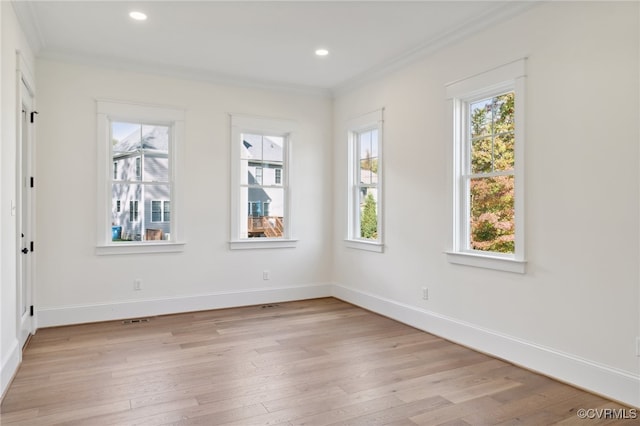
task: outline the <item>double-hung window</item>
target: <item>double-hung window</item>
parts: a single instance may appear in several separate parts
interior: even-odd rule
[[[178,173],[182,159],[183,145],[184,111],[177,109],[107,101],[98,101],[98,233],[97,252],[101,254],[182,251],[181,226],[175,214],[170,214],[171,203],[179,211],[181,195],[177,184]]]
[[[382,213],[383,209],[382,188],[382,134],[383,110],[381,109],[349,121],[348,126],[348,169],[349,183],[348,222],[346,243],[347,247],[379,252],[383,252],[383,240]]]
[[[230,249],[286,247],[294,247],[292,214],[291,209],[291,151],[292,137],[296,124],[287,120],[280,120],[239,115],[231,115],[232,130],[231,165],[232,174],[231,229]]]
[[[520,60],[447,86],[447,93],[451,102],[454,150],[453,157],[453,229],[452,248],[448,253],[448,258],[451,262],[514,272],[524,272],[524,121],[525,60]]]

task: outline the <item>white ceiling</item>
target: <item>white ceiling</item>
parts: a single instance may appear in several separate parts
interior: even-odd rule
[[[326,91],[345,88],[382,73],[522,11],[530,2],[500,1],[355,1],[162,1],[33,1],[17,0],[13,5],[37,56],[86,62],[123,68],[220,81],[232,81],[243,84]],[[137,22],[127,17],[131,10],[141,10],[149,16],[147,21]],[[314,49],[325,46],[331,53],[325,57],[315,57]]]

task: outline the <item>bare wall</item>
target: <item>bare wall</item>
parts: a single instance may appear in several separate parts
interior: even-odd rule
[[[615,371],[639,385],[640,359],[636,355],[635,340],[640,334],[638,207],[639,188],[638,3],[567,2],[538,6],[521,15],[456,44],[365,87],[338,95],[334,105],[335,175],[334,275],[336,283],[361,297],[425,312],[425,318],[440,318],[540,348]],[[526,233],[527,271],[524,275],[450,264],[442,252],[450,248],[451,218],[450,160],[452,151],[445,99],[445,84],[528,56],[526,118]],[[382,255],[345,248],[342,241],[346,234],[346,123],[349,119],[380,107],[385,107],[384,144],[386,250]],[[429,287],[429,300],[422,300],[422,286]],[[640,404],[640,386],[635,384],[635,402]],[[432,325],[425,320],[419,325],[428,330]],[[482,350],[501,352],[489,345]]]
[[[332,228],[330,185],[326,179],[331,158],[331,100],[326,97],[225,86],[44,60],[38,60],[39,107],[37,167],[38,187],[38,220],[37,308],[41,325],[132,315],[139,315],[256,302],[243,294],[296,287],[326,285],[331,279],[329,250],[332,235],[325,230]],[[96,256],[96,98],[120,100],[179,107],[186,109],[185,168],[179,178],[183,184],[184,209],[181,216],[184,222],[186,246],[184,253]],[[292,183],[298,247],[293,249],[249,250],[228,249],[230,216],[230,112],[294,120],[299,126],[293,142]],[[133,291],[134,279],[143,279],[143,291]],[[216,303],[216,296],[225,297],[235,294],[231,301]],[[263,270],[270,270],[270,280],[263,281]],[[101,311],[97,316],[83,315],[92,309]],[[163,305],[153,309],[143,308],[154,303]],[[122,304],[134,306],[131,310],[121,309]],[[64,316],[75,309],[75,316]]]

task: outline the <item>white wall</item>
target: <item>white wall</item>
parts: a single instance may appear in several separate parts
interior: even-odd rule
[[[0,258],[0,395],[4,392],[20,361],[21,354],[16,331],[16,253],[17,242],[16,217],[11,214],[11,207],[16,198],[16,152],[17,118],[16,112],[17,72],[16,51],[20,51],[27,65],[33,71],[33,56],[18,23],[10,2],[2,1],[0,5],[0,40],[1,44],[0,83],[0,135],[1,139],[0,154]]]
[[[326,177],[331,159],[331,100],[326,96],[286,93],[226,86],[42,60],[38,60],[39,107],[37,164],[38,192],[37,200],[38,248],[36,303],[39,326],[117,318],[328,295],[331,278],[330,257],[332,218],[328,213],[331,202],[331,187]],[[183,253],[103,256],[95,255],[96,237],[96,98],[121,100],[186,108],[186,168],[181,175],[184,191],[184,210],[181,216],[184,223],[186,247]],[[293,143],[293,206],[299,243],[296,249],[234,250],[228,248],[230,216],[230,112],[294,120],[300,125]],[[133,291],[134,279],[143,279],[143,291]],[[263,270],[270,270],[270,280],[263,281]]]
[[[639,188],[638,3],[566,3],[537,6],[524,14],[464,40],[383,79],[336,97],[334,109],[335,166],[334,269],[337,296],[412,323],[419,327],[635,405],[640,405],[640,358],[636,357],[635,340],[640,334],[639,253]],[[526,152],[526,230],[527,272],[523,275],[449,264],[442,252],[450,248],[450,142],[444,85],[523,57],[528,57]],[[382,254],[346,249],[341,241],[346,235],[346,120],[381,107],[385,107],[384,144],[386,252]],[[429,301],[421,300],[423,286],[429,287]]]

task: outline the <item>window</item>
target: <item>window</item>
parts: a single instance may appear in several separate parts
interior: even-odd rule
[[[453,224],[453,249],[447,253],[450,262],[524,273],[523,195],[524,95],[525,61],[521,60],[449,85],[447,91],[452,103],[454,129],[453,184],[454,201]]]
[[[347,247],[383,252],[382,225],[382,134],[383,110],[378,110],[350,121],[348,127],[349,189],[348,226]]]
[[[138,220],[139,214],[138,205],[138,201],[130,201],[129,204],[129,221],[132,222],[137,222]],[[129,235],[133,235],[131,234],[129,233]],[[134,238],[136,237],[131,237]]]
[[[170,201],[153,200],[151,203],[151,222],[170,222]]]
[[[98,224],[98,254],[180,251],[184,243],[179,242],[181,225],[170,211],[171,203],[179,207],[181,198],[177,178],[183,156],[183,144],[184,111],[174,109],[115,102],[98,101],[98,153],[99,157],[98,178],[99,209]],[[113,165],[110,173],[104,171],[107,165]]]
[[[234,115],[231,117],[232,131],[232,185],[231,240],[230,245],[231,249],[285,247],[295,247],[295,241],[292,237],[293,224],[289,199],[291,191],[289,169],[291,140],[295,124],[289,121]]]
[[[138,180],[142,179],[142,161],[141,157],[137,157],[136,159],[135,157],[135,175]],[[122,125],[127,123],[116,123],[116,127],[118,124]]]

